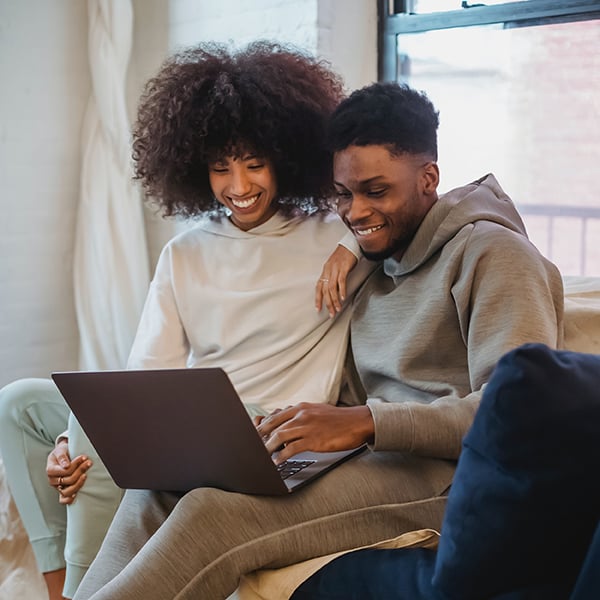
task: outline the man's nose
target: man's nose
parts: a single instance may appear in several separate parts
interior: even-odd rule
[[[370,203],[368,201],[362,194],[355,194],[347,203],[346,209],[341,215],[350,222],[357,222],[365,218],[370,215],[371,209]]]

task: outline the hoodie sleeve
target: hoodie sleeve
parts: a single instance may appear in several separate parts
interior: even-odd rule
[[[337,244],[344,247],[348,250],[358,259],[362,258],[361,257],[360,247],[354,236],[351,232],[347,232],[344,236]]]
[[[171,248],[168,244],[162,252],[157,265],[154,277],[150,286],[128,361],[127,369],[173,368],[182,368],[186,367],[190,350],[189,343],[179,313],[172,282],[172,274],[174,257]]]
[[[452,392],[439,394],[429,401],[423,401],[423,384],[418,392],[407,386],[401,397],[369,398],[367,402],[375,422],[375,450],[400,450],[432,457],[458,459],[463,438],[471,425],[485,386],[498,360],[508,351],[526,342],[540,342],[554,348],[562,346],[563,324],[563,289],[560,274],[554,265],[545,259],[524,236],[497,227],[480,224],[474,227],[453,278],[450,306],[464,345],[462,351],[458,346],[456,352],[466,352],[470,392],[462,395]],[[431,383],[429,390],[442,386],[440,380],[450,381],[460,375],[450,372],[442,373],[442,364],[419,365],[419,375]],[[446,385],[446,389],[452,390],[452,385]],[[431,321],[443,318],[438,315]]]

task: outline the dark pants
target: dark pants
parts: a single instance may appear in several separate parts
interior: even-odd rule
[[[438,591],[431,585],[436,556],[436,550],[407,548],[403,549],[365,549],[346,554],[327,564],[301,585],[292,596],[291,600],[449,600],[448,596]],[[495,596],[494,600],[594,600],[600,597],[600,523],[598,525],[574,587],[567,583],[558,587],[556,581],[549,585],[537,584]],[[569,548],[562,548],[567,553]]]

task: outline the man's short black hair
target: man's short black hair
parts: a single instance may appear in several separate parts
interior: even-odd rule
[[[344,149],[351,145],[386,145],[395,154],[430,154],[433,160],[437,160],[437,130],[439,123],[438,113],[425,93],[416,91],[405,85],[394,83],[375,83],[354,92],[337,107],[330,120],[328,135],[328,142],[331,151],[336,152]]]

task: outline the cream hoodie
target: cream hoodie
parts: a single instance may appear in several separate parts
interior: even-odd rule
[[[333,214],[288,218],[277,213],[265,223],[249,231],[242,231],[225,218],[218,220],[205,219],[196,226],[171,240],[162,251],[148,295],[128,363],[130,369],[197,367],[221,367],[226,371],[244,402],[254,404],[268,411],[302,401],[335,403],[338,398],[347,343],[350,314],[347,301],[344,311],[332,320],[324,309],[318,314],[314,307],[314,289],[323,264],[347,231],[340,219]],[[352,295],[371,267],[362,260],[349,278],[348,297]]]

